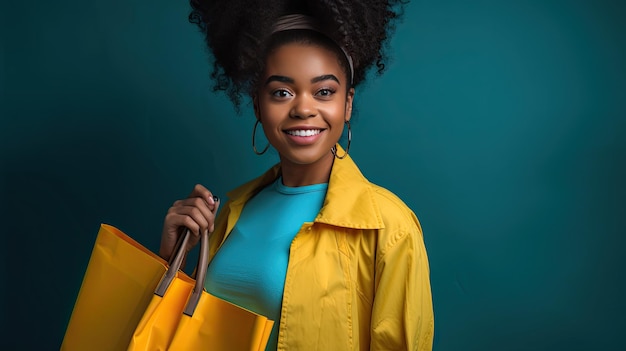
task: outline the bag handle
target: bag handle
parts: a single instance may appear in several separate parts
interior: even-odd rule
[[[169,261],[168,262],[168,266],[172,266],[174,263],[176,257],[183,244],[183,242],[186,246],[188,240],[187,236],[189,233],[187,228],[183,227],[184,231],[182,233],[178,238],[173,249],[172,250]]]
[[[200,241],[200,252],[196,269],[195,285],[189,298],[184,313],[189,316],[192,316],[197,306],[202,293],[204,290],[204,284],[207,270],[209,253],[209,235],[206,231],[201,234]],[[178,240],[175,246],[173,258],[171,260],[169,267],[154,292],[154,293],[162,298],[176,276],[176,273],[180,270],[185,254],[185,250],[191,234],[189,229],[185,227],[185,232]]]
[[[204,291],[204,284],[208,267],[209,249],[209,235],[208,231],[204,231],[201,236],[200,243],[200,252],[196,269],[196,283],[183,314],[190,316],[192,316],[198,304],[203,291]]]

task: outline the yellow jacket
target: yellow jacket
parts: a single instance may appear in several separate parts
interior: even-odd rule
[[[349,157],[334,162],[324,203],[313,223],[305,223],[292,241],[284,290],[279,328],[278,350],[432,350],[434,319],[427,256],[419,222],[413,212],[397,197],[387,190],[369,182]],[[222,209],[210,241],[212,258],[233,228],[248,200],[280,175],[280,167],[276,165],[260,177],[227,194],[230,199]]]

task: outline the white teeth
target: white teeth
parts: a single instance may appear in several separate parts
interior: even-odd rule
[[[291,130],[287,131],[288,134],[296,136],[311,136],[319,134],[322,131],[320,130]]]

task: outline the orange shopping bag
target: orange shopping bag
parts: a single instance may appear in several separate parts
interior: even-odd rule
[[[190,234],[187,230],[184,236],[170,267],[157,287],[149,304],[130,341],[128,351],[189,350],[208,349],[216,351],[247,350],[261,351],[265,349],[274,322],[265,317],[208,294],[203,288],[208,264],[209,246],[208,233],[203,233],[200,242],[200,253],[196,270],[196,281],[189,277],[179,270],[183,260],[185,247]]]
[[[273,322],[264,317],[210,295],[202,290],[208,257],[208,238],[202,238],[197,282],[179,270],[188,237],[187,232],[176,245],[174,258],[170,265],[157,255],[153,253],[113,226],[102,224],[98,233],[90,259],[61,347],[61,351],[97,351],[140,350],[198,349],[195,345],[220,350],[263,350],[269,337]],[[138,332],[142,322],[145,335]],[[141,335],[148,336],[147,342],[141,340]],[[182,313],[192,309],[188,316]]]
[[[135,241],[113,226],[101,224],[75,305],[67,327],[61,347],[62,351],[107,351],[126,350],[135,328],[145,311],[152,297],[154,289],[166,271],[167,264],[164,260]]]

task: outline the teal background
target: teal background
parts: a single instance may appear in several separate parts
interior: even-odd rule
[[[389,46],[393,57],[384,76],[372,79],[358,90],[351,153],[369,179],[397,193],[415,211],[422,223],[429,256],[436,317],[435,350],[622,350],[625,325],[624,243],[626,133],[626,5],[621,1],[530,0],[498,1],[412,1]],[[63,0],[55,2],[3,2],[0,8],[0,207],[4,277],[1,281],[3,327],[0,350],[46,350],[59,348],[100,222],[114,224],[153,250],[157,250],[163,217],[172,202],[187,195],[195,183],[203,183],[223,197],[229,189],[257,175],[278,160],[274,151],[258,158],[251,150],[252,112],[247,104],[239,117],[223,94],[212,94],[207,54],[197,30],[186,21],[188,2],[133,0],[91,1]]]

